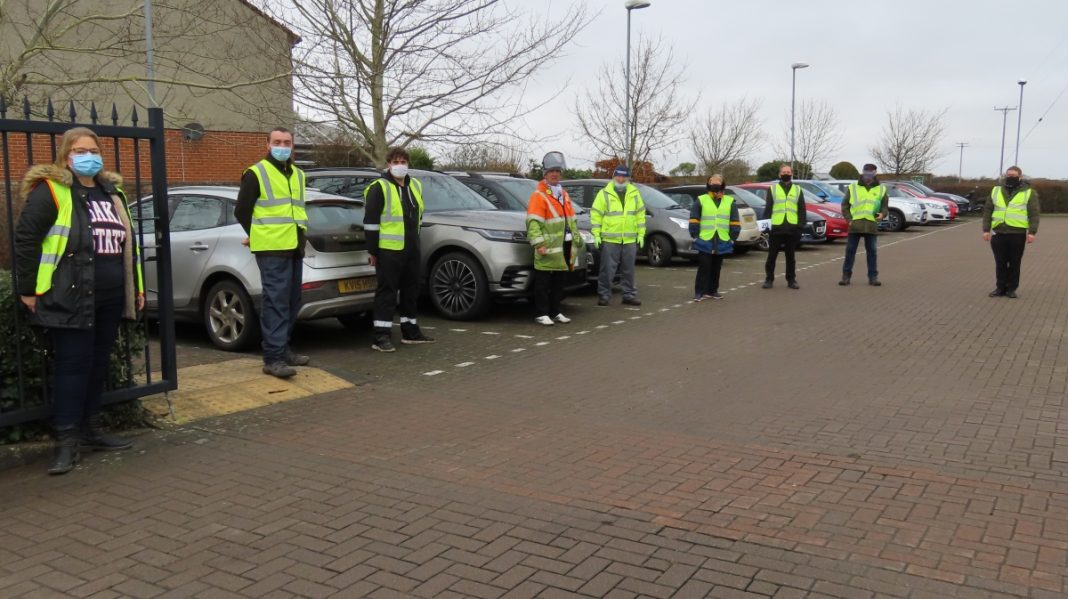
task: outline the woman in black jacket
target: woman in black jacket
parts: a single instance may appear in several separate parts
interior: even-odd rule
[[[122,318],[133,320],[144,306],[143,282],[138,258],[139,254],[120,175],[101,170],[103,165],[98,136],[88,128],[78,127],[63,133],[55,164],[32,166],[24,177],[20,191],[26,201],[15,230],[17,291],[33,323],[49,330],[54,355],[52,391],[56,433],[55,456],[48,473],[61,474],[71,470],[79,458],[79,448],[98,451],[126,449],[132,446],[128,440],[103,434],[98,416],[109,359]]]

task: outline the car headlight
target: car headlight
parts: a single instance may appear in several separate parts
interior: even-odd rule
[[[937,210],[943,207],[943,205],[937,203],[931,202],[927,202],[929,203],[925,203],[926,208],[930,210],[931,209]]]
[[[525,244],[529,242],[525,231],[502,230],[498,230],[469,227],[464,227],[465,230],[476,232],[487,240],[504,242],[521,243]]]
[[[593,244],[596,240],[590,231],[580,230],[580,235],[582,239],[585,244]]]
[[[689,221],[686,219],[677,218],[673,217],[669,217],[669,219],[683,229],[687,229],[688,231],[689,225]]]

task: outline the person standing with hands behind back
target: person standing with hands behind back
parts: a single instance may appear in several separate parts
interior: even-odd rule
[[[551,327],[555,323],[566,324],[572,320],[561,313],[566,275],[574,269],[582,243],[572,202],[561,185],[562,171],[566,167],[563,154],[559,152],[548,152],[543,159],[544,180],[540,181],[529,199],[526,220],[528,241],[534,250],[534,302],[537,315],[535,321],[539,324]]]
[[[1017,166],[1011,166],[1006,171],[1003,185],[994,187],[991,193],[991,201],[984,204],[982,216],[983,239],[990,243],[996,261],[996,288],[988,296],[1015,298],[1019,284],[1021,264],[1026,245],[1034,242],[1038,229],[1040,214],[1040,206],[1037,192],[1033,190],[1029,182],[1022,180],[1022,170]]]
[[[708,299],[724,299],[718,290],[723,256],[733,252],[733,242],[740,232],[740,221],[738,211],[733,196],[725,194],[726,188],[722,175],[714,174],[707,179],[706,186],[708,193],[701,196],[692,204],[689,222],[689,232],[694,241],[693,246],[698,252],[698,267],[696,276],[694,301],[699,302]]]
[[[796,279],[796,265],[795,252],[802,235],[802,228],[807,219],[807,214],[803,190],[798,186],[792,184],[793,171],[789,165],[784,164],[780,168],[780,180],[770,187],[762,218],[771,220],[772,228],[769,234],[769,249],[765,267],[766,278],[762,288],[767,289],[773,288],[775,267],[780,249],[786,253],[786,278],[789,289],[799,289]]]
[[[888,212],[888,195],[884,186],[880,184],[876,176],[877,169],[875,165],[870,163],[864,165],[860,180],[848,187],[841,206],[844,217],[850,223],[843,267],[843,275],[838,285],[846,286],[850,284],[855,257],[861,238],[864,242],[866,254],[869,284],[873,286],[880,286],[877,265],[877,239],[878,223]]]

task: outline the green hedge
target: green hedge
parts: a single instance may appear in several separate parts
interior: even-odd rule
[[[1039,195],[1042,213],[1063,213],[1068,212],[1068,181],[1038,179],[1030,182]],[[992,188],[998,183],[992,179],[976,180],[966,180],[959,182],[954,179],[935,178],[933,181],[929,179],[926,184],[940,192],[952,193],[964,196],[968,193],[974,191],[974,199],[984,203],[989,199]]]
[[[45,395],[46,383],[47,336],[39,328],[31,327],[22,317],[17,337],[15,319],[17,298],[15,294],[11,272],[0,269],[0,372],[0,411],[7,412],[19,407],[18,352],[21,348],[23,383],[27,407],[39,406],[48,402]],[[128,386],[128,381],[143,369],[139,366],[145,342],[144,322],[123,322],[111,360],[107,388],[120,388]],[[43,438],[51,428],[49,422],[37,422],[0,428],[0,444]],[[135,401],[109,407],[105,416],[111,425],[128,425],[140,421],[141,413],[140,403]],[[134,369],[131,373],[126,353],[128,345]]]

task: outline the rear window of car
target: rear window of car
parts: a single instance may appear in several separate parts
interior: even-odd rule
[[[367,246],[363,224],[364,212],[362,204],[354,202],[336,201],[338,202],[310,202],[305,205],[309,223],[307,239],[318,252],[339,252],[365,250]]]

